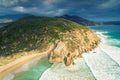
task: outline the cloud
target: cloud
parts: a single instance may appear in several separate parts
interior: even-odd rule
[[[67,9],[55,9],[57,10],[54,10],[46,12],[45,11],[46,15],[56,16],[59,16],[65,14],[67,11]]]
[[[35,14],[39,15],[52,16],[56,16],[65,14],[68,10],[69,9],[65,9],[59,8],[60,9],[53,8],[49,10],[45,8],[36,7],[32,7],[26,8],[22,6],[18,6],[11,9],[13,10],[13,11],[25,13]]]
[[[88,11],[84,8],[81,8],[80,10],[81,12],[85,12]]]
[[[68,14],[72,15],[76,15],[84,17],[91,17],[89,18],[102,16],[104,17],[108,17],[106,16],[111,17],[113,15],[118,17],[120,12],[120,6],[119,8],[120,2],[120,0],[0,0],[0,15],[5,15],[9,13],[10,14],[23,13],[27,13],[35,15],[48,16],[54,16]]]
[[[60,0],[44,0],[43,3],[43,5],[49,6],[60,2]]]
[[[26,9],[25,8],[21,6],[16,6],[18,7],[14,7],[13,10],[13,11],[22,12],[26,12]]]
[[[104,9],[115,7],[119,5],[120,7],[120,0],[109,0],[105,2],[104,2],[98,6],[99,8]]]
[[[0,5],[3,6],[7,7],[15,4],[18,3],[18,0],[0,0]]]
[[[28,0],[19,0],[22,2],[28,2]]]
[[[16,5],[19,3],[24,3],[28,1],[29,0],[0,0],[0,6],[7,7],[11,6]]]
[[[45,8],[43,9],[50,10],[57,9],[58,8],[59,10],[60,6],[58,6],[62,4],[60,3],[64,0],[44,0],[39,4],[43,5],[41,6]]]

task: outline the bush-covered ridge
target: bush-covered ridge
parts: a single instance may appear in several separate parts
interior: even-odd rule
[[[74,22],[68,20],[62,19],[52,18],[48,17],[44,17],[28,16],[30,17],[26,17],[19,20],[13,23],[12,24],[7,26],[5,30],[0,33],[0,55],[6,56],[8,55],[22,51],[28,51],[36,49],[41,50],[46,47],[49,43],[53,42],[58,39],[62,39],[63,35],[59,33],[65,33],[63,32],[70,31],[76,29],[81,29],[88,30],[88,28],[80,25]]]

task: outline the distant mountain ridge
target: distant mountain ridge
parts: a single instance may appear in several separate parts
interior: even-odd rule
[[[15,21],[20,19],[24,17],[30,16],[34,16],[30,14],[11,14],[13,15],[8,15],[0,16],[0,32],[2,27],[3,28],[3,27],[8,25],[12,23],[12,22],[16,22]],[[3,30],[4,29],[2,29],[2,30]]]
[[[73,16],[69,15],[65,15],[61,16],[57,16],[57,18],[62,18],[73,21],[82,25],[88,26],[92,26],[97,24],[96,23],[92,21],[88,20],[78,16],[72,15]]]
[[[120,25],[120,21],[105,21],[107,22],[102,22],[102,24],[107,25]]]
[[[0,19],[10,19],[14,21],[27,16],[33,16],[30,14],[14,14],[12,15],[8,15],[0,16]]]
[[[62,18],[73,21],[82,25],[89,26],[102,25],[120,25],[120,21],[109,21],[101,22],[103,21],[97,22],[89,20],[86,19],[75,15],[61,15],[63,16],[58,16],[55,18]]]

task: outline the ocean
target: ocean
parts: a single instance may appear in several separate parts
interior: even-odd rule
[[[39,62],[36,64],[32,66],[31,66],[26,70],[15,75],[14,74],[14,79],[11,80],[120,80],[120,25],[114,26],[116,25],[101,25],[99,26],[89,26],[89,28],[93,30],[101,39],[101,42],[99,47],[92,51],[88,53],[84,53],[83,56],[83,58],[79,58],[75,60],[76,65],[67,67],[62,63],[56,63],[52,65],[47,62],[47,59],[42,60],[44,61]]]
[[[89,67],[96,79],[97,80],[120,80],[120,25],[114,26],[116,25],[103,25],[99,26],[90,26],[91,29],[101,38],[101,42],[98,48],[94,50],[96,51],[95,52],[98,54],[93,54],[91,51],[91,54],[84,54],[83,57],[85,60],[85,61]]]
[[[89,26],[89,29],[90,27],[93,31],[102,33],[103,35],[107,37],[106,40],[107,40],[109,45],[112,46],[119,47],[120,49],[120,25],[102,25],[100,26]]]

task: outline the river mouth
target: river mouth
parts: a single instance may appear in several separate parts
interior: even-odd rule
[[[51,67],[52,64],[49,63],[47,58],[40,58],[42,59],[37,59],[33,61],[29,62],[31,63],[26,63],[29,65],[26,65],[26,64],[22,66],[22,67],[17,70],[10,73],[12,75],[10,76],[14,76],[15,77],[11,80],[38,80],[39,78],[40,76],[41,78],[42,73],[47,69],[50,67]]]

